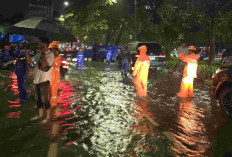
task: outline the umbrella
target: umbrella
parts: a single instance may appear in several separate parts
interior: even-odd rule
[[[41,18],[31,18],[27,19],[15,24],[8,29],[8,33],[15,34],[27,35],[39,37],[47,37],[51,40],[66,41],[66,42],[70,41],[76,41],[75,36],[74,36],[66,29],[54,21],[48,20]]]

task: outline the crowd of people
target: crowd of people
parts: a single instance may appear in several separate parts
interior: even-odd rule
[[[34,67],[34,75],[35,93],[38,111],[38,115],[31,118],[31,122],[40,119],[42,120],[41,123],[44,124],[48,122],[51,118],[50,113],[50,108],[57,105],[57,95],[60,79],[60,67],[62,59],[58,52],[59,48],[59,42],[55,41],[49,44],[49,40],[46,38],[40,38],[38,42],[38,50],[37,54],[33,57],[30,56],[28,48],[28,41],[22,40],[19,45],[5,46],[4,57],[9,57],[5,60],[9,60],[10,57],[12,58],[10,60],[14,59],[16,60],[15,67],[15,73],[17,77],[18,88],[20,101],[19,104],[24,105],[28,103],[28,96],[27,92],[26,87],[27,74],[29,73],[29,66]],[[44,107],[46,112],[45,114],[43,109]],[[42,118],[45,116],[44,120]]]
[[[18,88],[20,100],[20,104],[28,104],[28,95],[26,89],[26,85],[27,75],[29,71],[28,65],[34,67],[34,75],[35,93],[38,111],[38,115],[31,118],[31,121],[42,119],[45,115],[45,118],[40,122],[43,124],[47,123],[51,119],[50,112],[50,108],[57,106],[58,90],[60,79],[60,68],[62,61],[62,59],[58,52],[59,50],[59,41],[54,41],[49,44],[48,38],[40,38],[38,42],[38,50],[37,54],[33,57],[30,56],[28,48],[28,41],[25,40],[21,41],[19,46],[15,47],[13,46],[9,47],[5,46],[5,50],[9,54],[5,56],[12,57],[16,59],[15,69],[15,73],[17,77]],[[192,45],[188,47],[184,44],[175,51],[177,51],[175,55],[176,56],[185,63],[185,67],[181,84],[180,91],[177,96],[186,98],[187,97],[193,97],[193,79],[196,78],[197,65],[197,61],[199,56],[195,54],[196,47]],[[147,90],[148,76],[150,64],[150,58],[146,55],[147,51],[147,47],[144,45],[139,47],[136,55],[136,60],[132,74],[134,77],[134,84],[137,90],[138,96],[147,97]],[[127,78],[130,64],[132,64],[132,60],[130,52],[127,45],[125,46],[119,55],[120,60],[121,64],[121,74],[122,78]],[[77,63],[76,68],[80,67],[82,70],[84,63],[84,53],[82,48],[79,48],[77,55]],[[109,64],[110,62],[110,49],[106,58]],[[43,108],[45,108],[45,114]]]

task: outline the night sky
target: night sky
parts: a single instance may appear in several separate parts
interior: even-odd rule
[[[26,10],[27,4],[27,0],[1,0],[0,9],[0,14],[1,14],[5,17],[3,18],[10,17],[16,13],[24,13]],[[66,0],[72,5],[77,7],[73,7],[75,8],[79,8],[80,6],[87,5],[85,4],[89,2],[89,0]],[[63,10],[64,8],[64,1],[67,1],[65,0],[54,0],[54,10],[59,11]]]
[[[15,14],[16,13],[23,13],[25,11],[26,7],[26,0],[1,0],[0,9],[0,14],[1,14],[5,17],[9,17]]]
[[[0,9],[0,14],[2,14],[6,19],[6,17],[10,17],[16,13],[25,13],[27,5],[27,0],[1,0]],[[54,0],[54,10],[60,10],[64,9],[64,5],[63,4],[65,0]],[[75,0],[70,0],[69,1],[70,3]],[[76,0],[77,1],[79,0]]]

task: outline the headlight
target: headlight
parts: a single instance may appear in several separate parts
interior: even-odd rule
[[[223,70],[219,69],[217,71],[216,69],[216,74],[222,71]]]
[[[223,71],[227,70],[227,68],[221,68],[217,70],[216,73],[217,74]]]

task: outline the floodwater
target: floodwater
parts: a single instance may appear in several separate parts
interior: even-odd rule
[[[16,76],[12,73],[6,74],[0,76],[1,93],[2,101],[0,108],[1,117],[0,138],[0,150],[6,156],[47,156],[51,157],[102,156],[162,156],[166,157],[173,156],[212,156],[217,153],[221,155],[225,152],[220,148],[225,146],[220,143],[221,136],[217,132],[225,132],[231,124],[224,115],[214,98],[210,98],[209,87],[200,81],[195,81],[195,91],[193,99],[179,99],[176,95],[179,89],[181,76],[175,73],[159,72],[154,73],[150,71],[150,77],[148,85],[148,98],[142,98],[138,97],[131,76],[127,79],[122,79],[118,68],[115,63],[110,65],[103,63],[96,62],[86,63],[84,70],[75,69],[75,65],[70,65],[69,71],[65,77],[61,82],[59,91],[58,106],[52,109],[52,114],[53,120],[43,126],[38,122],[30,122],[29,119],[37,113],[34,96],[34,90],[30,77],[27,83],[28,91],[30,98],[29,104],[23,106],[19,105]],[[148,121],[146,117],[154,120],[159,125],[156,126]],[[232,146],[227,140],[228,149]]]
[[[188,99],[179,98],[175,95],[179,91],[181,79],[181,75],[177,73],[166,73],[159,81],[149,86],[154,89],[150,91],[149,95],[153,102],[149,106],[149,111],[153,113],[154,117],[160,125],[160,129],[166,130],[170,132],[174,138],[173,142],[171,146],[173,153],[177,156],[214,156],[218,152],[215,148],[220,147],[224,147],[221,145],[216,145],[217,140],[216,138],[218,131],[223,124],[226,120],[224,113],[219,106],[217,102],[214,98],[210,96],[210,86],[206,85],[203,80],[195,80],[194,85],[194,98]],[[232,146],[232,140],[230,140],[230,147]]]

